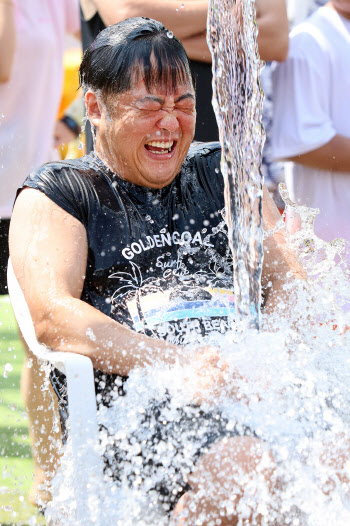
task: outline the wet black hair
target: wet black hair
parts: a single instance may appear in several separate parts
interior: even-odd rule
[[[102,95],[117,94],[130,90],[142,77],[149,92],[153,86],[160,86],[167,92],[174,92],[178,85],[194,84],[194,78],[186,52],[181,42],[158,21],[143,17],[137,17],[128,19],[108,27],[100,32],[84,54],[79,71],[80,79],[80,84],[84,92],[88,90],[101,91]]]

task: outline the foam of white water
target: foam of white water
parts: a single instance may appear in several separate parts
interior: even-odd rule
[[[346,325],[350,326],[350,313],[341,307],[349,300],[348,273],[334,262],[334,246],[316,238],[312,232],[312,218],[305,208],[298,208],[304,228],[292,236],[291,241],[298,249],[302,260],[309,262],[310,282],[293,282],[290,288],[290,305],[284,306],[275,318],[263,319],[261,332],[253,330],[239,336],[226,334],[220,343],[222,361],[228,363],[228,381],[220,396],[213,397],[212,386],[207,386],[207,401],[203,407],[219,408],[232,425],[242,428],[247,425],[270,449],[276,462],[276,476],[279,486],[273,501],[267,504],[262,524],[285,524],[308,526],[325,526],[331,524],[346,526],[350,523],[350,465],[348,461],[350,446],[350,389],[350,331],[343,331]],[[133,371],[128,381],[127,396],[118,398],[112,408],[100,410],[100,422],[109,428],[109,433],[127,437],[136,429],[150,400],[155,399],[162,400],[168,391],[172,396],[167,418],[171,419],[171,412],[192,401],[198,389],[193,368],[179,364],[173,367],[157,366]],[[147,485],[130,488],[126,479],[118,488],[107,476],[100,483],[103,488],[104,525],[168,525],[168,519],[162,507],[156,504],[152,492],[146,493]],[[49,507],[50,524],[75,524],[70,491],[69,450],[67,450],[62,467],[56,477],[53,504]],[[161,451],[164,467],[170,466],[172,458],[170,438]],[[240,501],[242,525],[245,509],[251,509],[252,495]],[[136,458],[140,444],[133,444],[129,456]],[[105,432],[101,436],[104,445],[108,440]],[[256,506],[261,511],[261,494]]]

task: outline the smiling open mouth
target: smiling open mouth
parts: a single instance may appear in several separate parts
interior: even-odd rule
[[[145,148],[152,153],[160,155],[165,154],[171,153],[175,146],[176,142],[177,141],[151,141],[145,144]]]

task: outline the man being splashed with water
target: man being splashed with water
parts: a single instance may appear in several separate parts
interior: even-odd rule
[[[274,471],[271,454],[248,428],[239,428],[225,418],[215,405],[215,397],[226,391],[239,399],[217,347],[218,339],[234,328],[234,298],[232,290],[232,264],[224,218],[224,187],[220,167],[221,148],[217,143],[192,145],[196,119],[194,83],[185,51],[181,43],[158,22],[142,18],[134,18],[109,27],[100,33],[83,57],[80,72],[88,116],[95,134],[95,152],[80,159],[47,164],[27,178],[18,196],[13,213],[10,244],[13,267],[25,294],[35,326],[37,338],[52,349],[80,353],[91,358],[95,369],[98,402],[103,405],[116,404],[128,399],[128,378],[135,370],[163,364],[171,368],[178,364],[191,366],[191,378],[184,377],[181,389],[190,399],[171,413],[172,396],[169,391],[160,399],[152,399],[139,416],[139,424],[131,430],[127,440],[110,437],[110,448],[106,456],[107,470],[117,485],[124,484],[150,496],[150,505],[174,524],[235,524],[241,512],[254,524],[261,524],[262,508],[240,506],[248,489],[263,485],[267,493],[273,493]],[[283,237],[271,236],[266,240],[263,279],[265,312],[271,312],[278,302],[292,265]],[[279,216],[267,194],[262,201],[265,226],[274,225]],[[64,405],[64,380],[57,373],[52,379]],[[166,449],[169,462],[162,462],[161,446]]]

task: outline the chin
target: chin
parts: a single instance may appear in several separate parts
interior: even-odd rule
[[[145,186],[147,186],[151,188],[161,188],[166,186],[172,182],[176,175],[176,173],[170,176],[168,171],[166,174],[158,174],[156,177],[154,172],[151,174],[145,174],[145,175],[143,179],[145,182]]]

